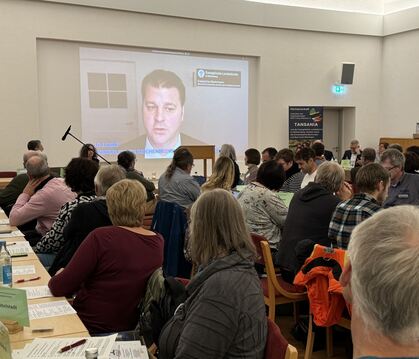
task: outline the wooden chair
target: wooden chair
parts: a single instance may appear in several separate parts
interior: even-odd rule
[[[315,333],[313,330],[313,316],[310,310],[309,319],[308,333],[305,352],[304,359],[311,359],[312,357],[314,341],[315,337]],[[333,356],[333,326],[329,327],[326,327],[326,347],[327,357],[329,358]],[[346,318],[342,317],[336,325],[340,326],[349,330],[351,330],[351,320]]]
[[[143,224],[143,228],[149,230],[151,230],[152,224],[153,214],[146,214],[144,217]]]
[[[258,252],[260,247],[261,253],[261,258],[258,258],[257,262],[265,265],[267,276],[266,278],[261,278],[261,283],[264,295],[264,300],[269,309],[268,318],[275,321],[276,305],[291,303],[294,303],[294,319],[297,320],[298,314],[296,303],[307,300],[307,295],[306,291],[284,281],[281,277],[281,275],[276,273],[273,263],[271,251],[269,244],[266,239],[258,235],[252,234],[252,238]]]
[[[297,349],[288,343],[286,339],[282,335],[280,329],[275,322],[267,318],[268,330],[267,340],[265,350],[264,359],[298,359],[298,353]]]

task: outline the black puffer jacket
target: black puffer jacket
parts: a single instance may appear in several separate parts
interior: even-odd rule
[[[282,239],[279,245],[278,261],[281,268],[293,273],[297,273],[299,269],[296,250],[299,243],[305,239],[309,239],[315,243],[327,246],[331,246],[328,237],[328,228],[334,211],[340,200],[340,199],[320,184],[311,182],[303,189],[297,192],[291,201],[284,227]]]

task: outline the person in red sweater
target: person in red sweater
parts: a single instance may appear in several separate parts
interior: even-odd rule
[[[134,329],[137,323],[137,307],[145,292],[148,279],[155,270],[162,266],[164,241],[161,236],[142,227],[147,196],[143,185],[137,181],[125,179],[114,184],[107,192],[107,203],[109,213],[113,226],[98,228],[91,232],[78,249],[66,268],[59,271],[49,282],[49,288],[54,296],[70,296],[77,293],[73,305],[79,316],[91,334],[116,332]]]

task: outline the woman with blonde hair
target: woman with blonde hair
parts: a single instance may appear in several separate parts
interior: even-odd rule
[[[240,169],[237,163],[236,164],[237,159],[235,149],[233,145],[229,144],[223,144],[221,147],[220,152],[220,156],[224,156],[229,158],[233,161],[234,167],[234,180],[232,186],[232,188],[236,188],[240,181]]]
[[[202,192],[219,188],[231,191],[234,180],[234,166],[233,161],[229,158],[224,156],[220,156],[215,163],[213,172],[207,181],[207,182],[202,185],[201,190]]]
[[[253,261],[255,250],[245,223],[241,208],[230,192],[220,189],[214,189],[201,195],[191,208],[190,247],[192,258],[199,268],[198,272],[187,286],[188,298],[176,311],[175,315],[165,326],[160,336],[159,345],[159,359],[184,358],[198,358],[202,359],[219,358],[263,359],[267,333],[267,326],[264,302],[259,280],[255,270]]]
[[[54,296],[70,296],[77,293],[73,305],[79,316],[91,334],[116,332],[134,329],[137,323],[137,307],[145,292],[148,279],[153,272],[163,264],[163,239],[160,235],[145,229],[142,226],[145,213],[145,206],[147,197],[145,188],[141,183],[135,180],[124,179],[111,186],[106,193],[108,210],[113,226],[98,228],[91,232],[82,243],[65,269],[59,272],[49,280],[49,287]]]

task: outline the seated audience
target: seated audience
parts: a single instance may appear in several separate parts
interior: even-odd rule
[[[0,206],[4,211],[8,217],[11,209],[19,196],[23,191],[29,180],[26,169],[26,163],[28,159],[34,155],[40,154],[36,151],[31,150],[26,152],[23,156],[23,167],[25,168],[24,172],[17,175],[12,180],[4,189],[0,189]]]
[[[251,232],[267,238],[274,255],[277,251],[281,238],[281,233],[287,216],[288,208],[278,196],[277,192],[282,187],[285,177],[283,168],[274,161],[263,162],[258,171],[256,181],[251,183],[243,189],[238,196],[238,201],[243,210],[245,220]]]
[[[397,205],[408,204],[419,205],[419,177],[414,174],[404,172],[405,158],[403,153],[394,148],[386,150],[382,155],[381,160],[382,165],[390,174],[391,184],[389,190],[388,198],[384,203],[385,208]]]
[[[97,156],[97,152],[95,146],[92,144],[87,144],[83,145],[80,151],[80,155],[79,157],[83,158],[87,158],[96,162],[99,163],[99,160]]]
[[[389,144],[390,143],[385,142],[381,142],[379,143],[378,154],[378,160],[380,160],[382,153],[388,148]]]
[[[417,174],[419,174],[419,156],[416,152],[409,151],[405,153],[405,165],[404,169],[406,173]]]
[[[259,279],[254,268],[253,258],[255,254],[255,250],[246,227],[241,209],[234,197],[226,190],[216,189],[203,193],[192,207],[190,230],[190,248],[193,261],[201,268],[187,286],[188,298],[162,330],[159,341],[159,357],[167,359],[172,358],[198,358],[202,359],[219,358],[236,358],[263,359],[267,333],[267,325],[265,307]]]
[[[388,149],[395,149],[402,153],[403,153],[403,148],[400,144],[396,143],[392,144],[391,143],[388,147]]]
[[[96,162],[83,158],[73,158],[66,167],[65,172],[65,183],[77,195],[76,199],[63,205],[60,210],[58,217],[54,222],[51,228],[40,240],[36,245],[34,249],[44,266],[49,267],[52,263],[58,251],[62,246],[64,239],[63,232],[65,227],[69,221],[72,213],[78,204],[91,201],[96,198],[94,184],[94,179],[99,168]]]
[[[202,193],[203,192],[211,190],[218,188],[223,189],[230,191],[232,189],[232,185],[234,180],[234,166],[233,161],[229,158],[224,156],[220,156],[217,160],[214,165],[213,171],[209,179],[205,182],[201,188]]]
[[[413,152],[417,154],[419,157],[419,146],[416,146],[415,145],[408,147],[406,150],[406,152]]]
[[[279,249],[278,257],[282,275],[285,280],[292,283],[295,275],[298,271],[303,263],[305,258],[301,260],[297,255],[300,251],[300,246],[306,243],[307,238],[312,243],[328,246],[332,243],[328,238],[328,229],[333,213],[340,201],[349,199],[352,195],[350,186],[344,182],[345,175],[344,171],[340,165],[334,162],[327,161],[319,166],[316,177],[314,182],[309,183],[305,188],[297,192],[292,199],[289,208],[287,218],[285,222]]]
[[[379,164],[373,163],[360,167],[356,177],[356,186],[359,192],[350,199],[341,203],[337,206],[330,223],[328,235],[330,240],[340,248],[347,249],[351,233],[355,227],[357,225],[377,212],[382,208],[382,205],[387,196],[390,179],[388,171]],[[364,149],[363,155],[368,150]]]
[[[419,273],[419,208],[411,206],[401,206],[382,211],[357,226],[352,234],[348,250],[348,260],[341,278],[345,299],[352,305],[351,330],[354,349],[354,358],[365,359],[389,358],[394,359],[417,359],[419,352],[419,287],[417,281],[417,273]]]
[[[324,158],[328,161],[336,160],[335,159],[333,152],[326,149],[324,149]],[[317,143],[323,144],[323,145],[324,147],[324,143],[321,141],[323,140],[315,140],[313,143],[313,145]]]
[[[188,207],[193,203],[194,203],[200,194],[200,186],[190,174],[193,166],[193,157],[188,148],[180,147],[175,150],[171,164],[167,168],[167,169],[160,177],[158,183],[159,195],[160,200],[168,202],[175,203],[184,208]]]
[[[240,183],[240,169],[237,163],[236,164],[237,159],[235,150],[232,144],[223,144],[221,147],[219,155],[224,156],[229,158],[233,161],[234,167],[234,179],[233,183],[232,188],[236,188]]]
[[[326,161],[325,154],[325,147],[323,143],[319,142],[314,142],[311,147],[312,149],[315,153],[315,161],[317,166],[318,166],[324,162]]]
[[[31,245],[35,245],[39,239],[49,231],[53,223],[57,217],[62,206],[66,203],[75,199],[76,195],[64,182],[61,178],[53,178],[50,174],[46,156],[40,153],[29,158],[26,164],[27,173],[29,181],[19,196],[10,213],[9,220],[11,226],[19,226],[35,219],[38,221],[34,231],[25,233],[26,238],[31,242]]]
[[[277,153],[277,150],[273,147],[267,147],[269,148],[265,148],[262,152],[262,162],[271,161],[269,160],[274,160]]]
[[[246,185],[255,180],[257,175],[258,170],[258,166],[260,163],[261,158],[260,154],[258,150],[253,148],[251,148],[245,151],[245,164],[248,168],[248,170],[245,174],[244,179],[244,184]]]
[[[42,144],[40,140],[31,140],[27,143],[27,147],[28,151],[38,151],[42,152],[44,149]]]
[[[345,151],[342,160],[350,160],[351,167],[360,166],[361,166],[361,156],[362,152],[360,148],[359,141],[355,139],[351,141],[350,145],[350,149]]]
[[[113,226],[99,228],[90,233],[80,246],[65,269],[51,278],[48,285],[52,293],[56,296],[69,296],[77,294],[72,305],[91,334],[123,331],[134,329],[138,321],[137,310],[138,304],[145,294],[148,279],[154,271],[162,265],[164,240],[161,236],[142,227],[147,196],[143,185],[137,181],[125,179],[113,185],[107,192],[107,201],[109,213]]]
[[[316,175],[317,167],[315,160],[315,152],[310,148],[305,147],[298,151],[295,155],[295,161],[298,165],[301,171],[302,172],[297,173],[291,177],[286,181],[280,191],[287,192],[292,192],[294,193],[303,188],[310,182],[314,181]]]
[[[127,150],[119,153],[117,160],[118,164],[127,171],[126,178],[129,179],[133,179],[137,180],[142,183],[146,190],[147,194],[147,198],[146,213],[153,213],[155,206],[155,197],[154,192],[156,188],[155,187],[154,183],[146,179],[143,174],[135,169],[136,155],[132,152]]]
[[[362,151],[361,158],[361,166],[367,165],[367,164],[371,163],[375,163],[376,159],[376,151],[372,148],[366,148]],[[351,183],[354,184],[355,182],[356,175],[359,169],[360,169],[360,165],[356,167],[352,168],[350,173],[351,175]]]
[[[121,180],[126,178],[126,171],[117,165],[109,165],[107,166],[102,166],[97,173],[94,179],[95,191],[97,198],[89,202],[80,203],[72,212],[71,218],[69,220],[63,231],[63,240],[60,247],[55,249],[57,253],[54,261],[49,270],[49,274],[53,275],[57,270],[66,266],[80,245],[91,231],[97,228],[111,225],[111,221],[108,212],[106,198],[106,193],[111,186]]]
[[[285,148],[279,151],[275,156],[275,160],[278,164],[282,166],[285,172],[285,177],[286,181],[288,179],[295,174],[300,172],[299,166],[298,165],[294,160],[294,154],[291,149]]]

